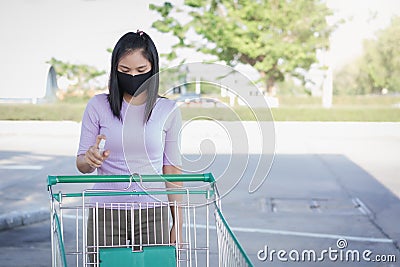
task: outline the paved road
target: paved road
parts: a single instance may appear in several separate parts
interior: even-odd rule
[[[325,249],[337,249],[337,239],[346,239],[347,250],[372,251],[372,255],[395,255],[398,263],[357,262],[331,261],[325,253],[325,261],[313,263],[305,262],[300,266],[397,266],[400,259],[399,243],[400,233],[397,222],[400,218],[399,182],[400,164],[400,124],[360,123],[276,123],[276,156],[268,178],[261,188],[253,194],[249,194],[247,189],[251,178],[257,167],[258,156],[253,152],[258,149],[250,143],[249,153],[240,152],[230,156],[229,149],[216,147],[217,157],[202,156],[204,161],[214,163],[209,166],[205,165],[204,171],[212,171],[218,178],[226,173],[244,173],[239,183],[223,200],[223,213],[256,266],[287,266],[288,262],[278,261],[276,252],[271,263],[270,250],[300,251],[315,250],[318,255]],[[77,174],[74,165],[74,155],[78,141],[79,125],[71,122],[57,123],[20,123],[0,122],[0,196],[0,214],[46,209],[48,201],[45,185],[46,174]],[[49,221],[44,221],[0,232],[0,266],[50,266]],[[207,150],[207,143],[202,142],[205,137],[220,143],[226,142],[226,136],[203,122],[196,122],[187,130],[182,149],[186,158],[199,161],[198,149]],[[269,252],[266,261],[257,260],[257,253],[267,247]],[[255,126],[246,123],[246,130]],[[239,162],[245,162],[245,170]],[[259,256],[266,255],[263,250]],[[231,162],[239,163],[233,166]]]

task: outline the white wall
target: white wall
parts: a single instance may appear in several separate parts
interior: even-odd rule
[[[20,64],[16,62],[11,64],[4,64],[0,63],[0,71],[1,75],[0,82],[0,98],[7,99],[7,98],[36,99],[45,98],[48,78],[48,73],[51,66],[49,64],[38,62],[29,62],[29,64]]]

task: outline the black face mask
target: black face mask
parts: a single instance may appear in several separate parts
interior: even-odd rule
[[[134,96],[137,91],[144,82],[152,76],[151,71],[150,71],[146,73],[140,74],[133,76],[129,74],[118,71],[117,72],[118,85],[120,89],[132,96]],[[145,90],[140,90],[143,91]]]

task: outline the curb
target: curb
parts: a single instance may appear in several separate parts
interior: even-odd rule
[[[49,219],[49,210],[45,208],[41,208],[33,211],[15,211],[0,215],[0,231],[10,229],[17,227],[36,223],[44,221],[48,219]]]

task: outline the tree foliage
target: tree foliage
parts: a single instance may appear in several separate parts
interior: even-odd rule
[[[364,49],[363,55],[338,71],[335,76],[335,84],[336,92],[341,93],[360,94],[381,93],[385,87],[390,92],[400,92],[400,48],[398,44],[400,43],[400,17],[393,17],[390,25],[386,28],[377,32],[376,38],[364,41],[363,45]]]
[[[304,79],[304,70],[308,70],[317,60],[316,53],[319,49],[326,49],[329,45],[329,37],[333,28],[327,25],[326,17],[332,14],[325,3],[319,0],[260,0],[256,1],[248,0],[186,0],[183,7],[176,7],[168,1],[159,6],[151,4],[150,9],[155,10],[161,15],[161,19],[153,23],[153,27],[164,33],[172,33],[178,40],[168,57],[170,59],[176,58],[178,48],[193,48],[203,53],[212,55],[232,66],[239,63],[248,64],[255,68],[263,78],[268,90],[272,88],[275,82],[283,79],[288,74]],[[185,17],[191,20],[183,22],[178,17]],[[193,32],[201,39],[193,40]]]
[[[92,89],[89,82],[96,78],[105,74],[106,72],[103,70],[99,70],[95,67],[83,64],[72,64],[68,62],[64,62],[55,58],[51,58],[47,63],[51,64],[54,68],[56,72],[59,77],[63,77],[71,81],[75,81],[71,85],[69,89],[73,90],[77,89],[82,90]]]

